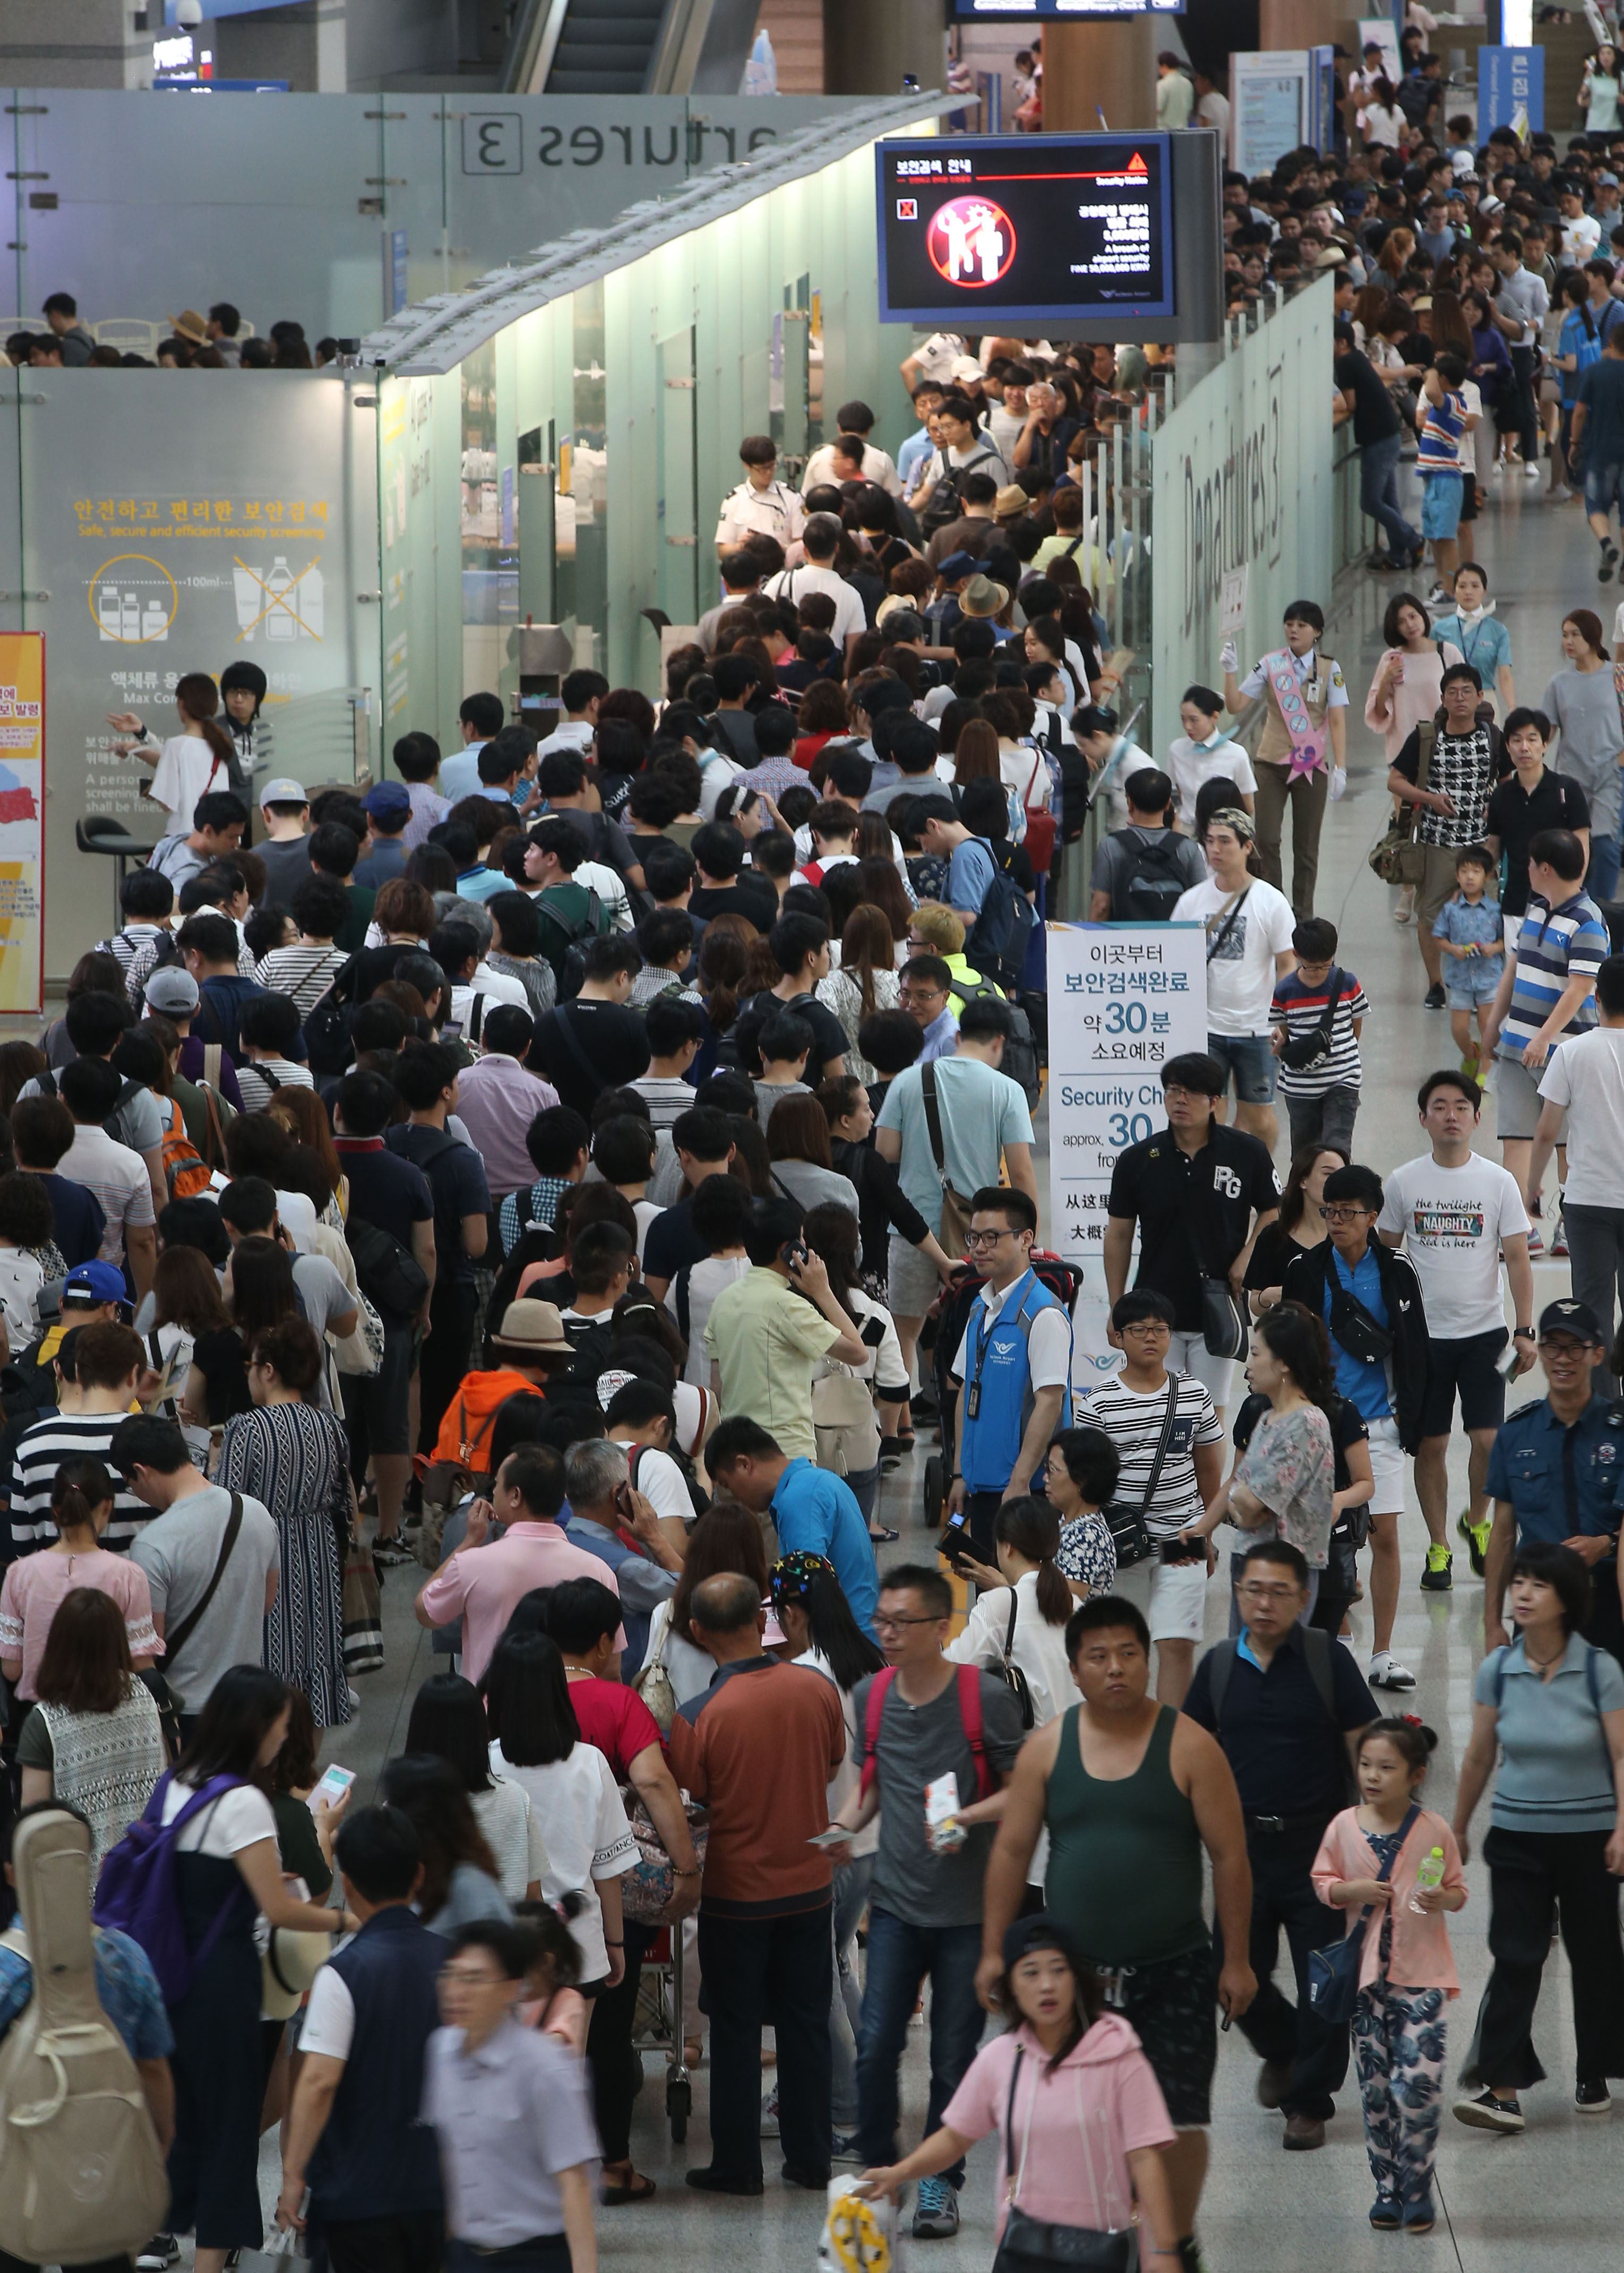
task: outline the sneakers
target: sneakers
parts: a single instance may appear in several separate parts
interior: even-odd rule
[[[1545,492],[1547,501],[1556,503],[1569,501],[1575,493],[1570,487],[1564,484],[1557,484]]]
[[[1553,1259],[1568,1257],[1570,1252],[1566,1233],[1564,1215],[1559,1204],[1556,1224],[1548,1251]]]
[[[1497,2098],[1492,2090],[1486,2089],[1475,2097],[1461,2098],[1454,2104],[1453,2112],[1456,2119],[1468,2127],[1506,2134],[1520,2133],[1525,2129],[1525,2120],[1516,2098]]]
[[[1436,981],[1430,986],[1424,998],[1424,1007],[1429,1009],[1438,1010],[1446,1008],[1446,999],[1441,981]]]
[[[1466,1544],[1472,1574],[1481,1579],[1485,1573],[1485,1556],[1492,1527],[1491,1520],[1487,1516],[1479,1524],[1471,1522],[1470,1506],[1460,1513],[1455,1527],[1457,1534]]]
[[[1582,2079],[1575,2085],[1575,2105],[1577,2112],[1589,2114],[1610,2114],[1612,2102],[1606,2082],[1603,2078]]]
[[[778,2138],[779,2134],[778,2100],[778,2089],[776,2085],[763,2097],[761,2111],[760,2134],[763,2138]]]
[[[417,1558],[397,1535],[391,1538],[374,1538],[372,1549],[374,1565],[387,1568],[411,1565]]]
[[[1451,605],[1450,596],[1440,582],[1437,581],[1426,596],[1425,604],[1429,609],[1437,609]]]
[[[1446,1548],[1438,1544],[1430,1544],[1427,1550],[1425,1566],[1420,1580],[1421,1588],[1425,1591],[1449,1591],[1452,1587],[1452,1553]]]
[[[1537,461],[1524,463],[1522,469],[1525,480],[1539,480],[1542,476],[1540,464]]]
[[[1538,1259],[1545,1255],[1545,1243],[1538,1222],[1531,1222],[1527,1242],[1527,1250],[1530,1259]]]
[[[1372,1655],[1366,1677],[1369,1687],[1397,1692],[1413,1690],[1417,1684],[1416,1676],[1395,1658],[1390,1650]]]
[[[181,2254],[177,2238],[173,2233],[161,2232],[154,2237],[147,2246],[137,2254],[136,2264],[140,2273],[167,2273],[167,2269],[177,2263]]]
[[[1481,1063],[1481,1060],[1476,1054],[1469,1053],[1461,1059],[1460,1070],[1468,1078],[1475,1081],[1478,1079]]]
[[[934,2176],[921,2179],[917,2202],[910,2230],[915,2239],[951,2239],[960,2230],[957,2192],[944,2178]]]
[[[1612,581],[1615,571],[1615,566],[1620,556],[1618,545],[1609,537],[1602,542],[1600,548],[1600,557],[1598,573],[1598,582],[1605,583]]]
[[[837,2164],[852,2164],[862,2168],[867,2166],[868,2158],[862,2152],[858,2134],[854,2131],[848,2134],[834,2134],[831,2159]]]

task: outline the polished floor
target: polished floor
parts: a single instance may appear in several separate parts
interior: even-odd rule
[[[1315,2155],[1282,2155],[1281,2119],[1255,2104],[1255,2064],[1238,2033],[1221,2038],[1209,2180],[1199,2228],[1214,2273],[1356,2273],[1395,2263],[1485,2273],[1587,2273],[1618,2264],[1623,2199],[1617,2142],[1624,2116],[1580,2118],[1571,2107],[1571,2001],[1566,1964],[1552,1954],[1536,2034],[1551,2081],[1525,2096],[1528,2133],[1506,2142],[1445,2121],[1439,2169],[1440,2224],[1429,2238],[1372,2233],[1365,2219],[1372,2194],[1354,2090],[1346,2088],[1326,2147]],[[1412,931],[1393,924],[1390,895],[1368,872],[1364,855],[1386,824],[1385,765],[1357,711],[1380,649],[1380,617],[1395,580],[1369,576],[1333,622],[1327,642],[1342,660],[1355,696],[1350,798],[1327,815],[1319,909],[1342,926],[1342,952],[1371,998],[1357,1155],[1383,1172],[1419,1151],[1413,1096],[1420,1076],[1451,1059],[1446,1017],[1420,1007],[1425,986]],[[695,2196],[681,2183],[685,2166],[707,2158],[704,2069],[687,2148],[673,2147],[663,2126],[658,2063],[652,2059],[633,2138],[638,2162],[660,2187],[651,2204],[602,2213],[598,2248],[608,2269],[655,2262],[665,2273],[725,2273],[771,2262],[811,2271],[823,2204],[779,2186],[773,2143],[768,2142],[766,2196],[748,2204]],[[1594,549],[1576,506],[1551,506],[1522,480],[1492,486],[1477,542],[1513,636],[1519,695],[1533,701],[1559,664],[1561,611],[1599,603],[1609,631],[1613,589],[1597,589]],[[1424,1595],[1416,1587],[1425,1535],[1413,1497],[1402,1532],[1408,1570],[1394,1646],[1420,1677],[1414,1706],[1440,1735],[1427,1797],[1447,1812],[1470,1722],[1471,1678],[1481,1651],[1481,1590],[1460,1560],[1453,1595]],[[401,1745],[412,1693],[431,1669],[428,1639],[411,1621],[413,1572],[389,1573],[386,1607],[388,1663],[364,1683],[360,1720],[333,1737],[325,1755],[360,1770],[365,1789],[382,1760]],[[906,2244],[913,2264],[982,2269],[991,2262],[995,2168],[985,2144],[973,2157],[956,2242]],[[1474,1863],[1470,1905],[1451,1924],[1464,1988],[1450,2022],[1452,2069],[1463,2052],[1485,1973],[1486,1888]],[[905,1469],[886,1486],[882,1512],[904,1532],[895,1558],[924,1543],[917,1479]],[[916,2031],[906,2062],[906,2142],[916,2143],[926,2091],[925,2038]],[[1536,1265],[1538,1302],[1567,1289],[1565,1265]],[[1224,1608],[1215,1585],[1208,1602],[1208,1637],[1222,1632]],[[1464,1448],[1453,1464],[1452,1509],[1464,1503]],[[1492,1100],[1479,1146],[1494,1151]]]

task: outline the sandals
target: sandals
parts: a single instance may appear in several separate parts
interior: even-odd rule
[[[899,1531],[896,1528],[881,1526],[878,1529],[871,1530],[868,1534],[872,1542],[876,1544],[886,1544],[894,1542],[899,1539]]]
[[[627,2175],[626,2183],[605,2182],[599,2199],[604,2207],[617,2207],[646,2202],[657,2193],[657,2186],[653,2179],[635,2171],[631,2161],[602,2165],[605,2179],[611,2170],[624,2172]]]

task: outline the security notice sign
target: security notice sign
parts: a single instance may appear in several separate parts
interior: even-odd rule
[[[44,717],[44,637],[42,634],[0,633],[0,1013],[38,1012],[43,1005],[42,819]]]
[[[1205,930],[1199,924],[1049,925],[1049,1099],[1051,1242],[1059,1253],[1082,1268],[1084,1283],[1076,1314],[1074,1375],[1080,1385],[1116,1369],[1120,1355],[1107,1342],[1103,1242],[1110,1184],[1117,1154],[1165,1126],[1160,1069],[1169,1058],[1207,1047]]]

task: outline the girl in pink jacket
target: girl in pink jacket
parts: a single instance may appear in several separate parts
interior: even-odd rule
[[[1446,1819],[1422,1807],[1404,1829],[1438,1739],[1415,1719],[1387,1719],[1372,1723],[1360,1738],[1357,1762],[1360,1804],[1338,1814],[1327,1827],[1311,1874],[1320,1901],[1352,1912],[1348,1931],[1365,1934],[1353,2038],[1369,2158],[1378,2191],[1369,2220],[1378,2229],[1431,2230],[1434,2221],[1432,2187],[1445,2055],[1444,2001],[1460,1992],[1443,1913],[1461,1909],[1467,1899],[1458,1847]],[[1417,1883],[1423,1864],[1429,1879],[1442,1872],[1439,1884]]]

